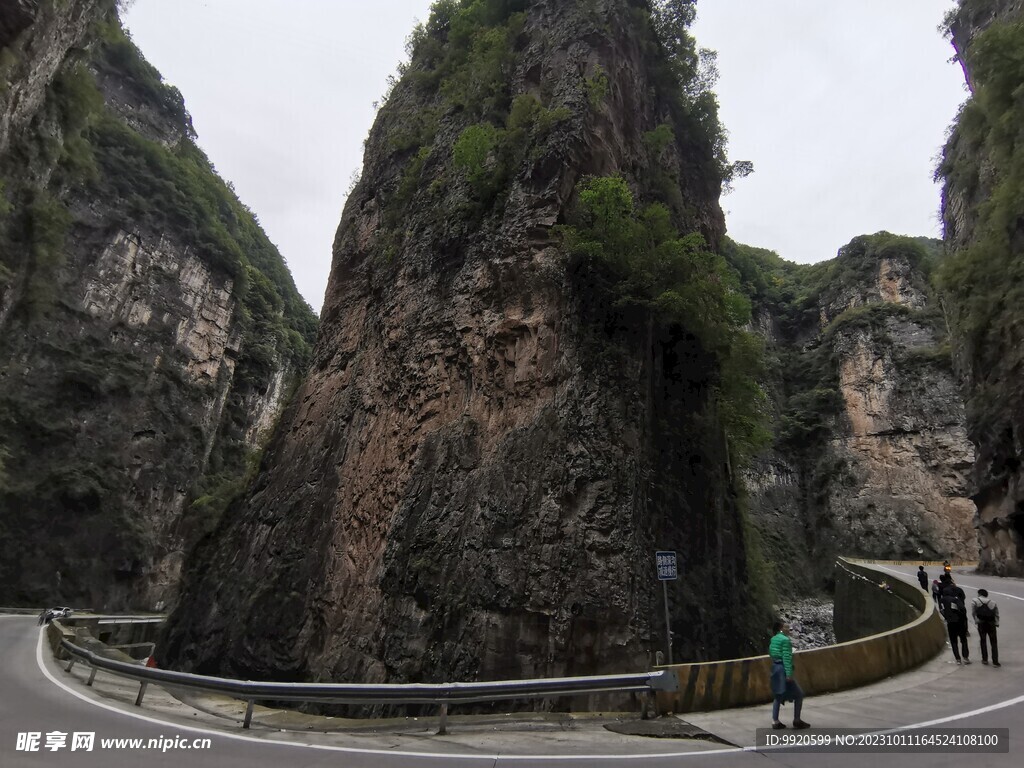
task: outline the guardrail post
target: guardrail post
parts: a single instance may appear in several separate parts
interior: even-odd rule
[[[66,672],[70,673],[76,661],[76,657],[72,656],[65,669],[65,673]]]
[[[243,722],[243,729],[249,729],[251,722],[254,706],[254,700],[248,700]]]
[[[446,735],[447,731],[446,728],[447,724],[448,706],[447,701],[440,704],[439,723],[439,727],[437,735]]]
[[[92,667],[91,672],[89,678],[87,682],[87,686],[92,686],[98,670],[96,667]]]
[[[141,706],[142,701],[147,688],[148,682],[142,682],[135,702],[135,706]]]

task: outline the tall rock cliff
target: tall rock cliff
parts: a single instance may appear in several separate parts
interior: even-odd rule
[[[941,276],[956,333],[956,362],[966,392],[969,434],[977,449],[977,462],[972,473],[971,492],[977,505],[982,571],[1006,575],[1024,575],[1024,397],[1018,382],[1024,357],[1020,340],[1024,331],[1024,261],[1020,253],[1024,242],[1024,202],[1024,150],[1019,131],[1024,115],[1019,96],[1024,76],[1019,54],[1024,47],[1024,4],[1018,0],[963,0],[948,20],[950,36],[971,88],[971,97],[961,110],[945,148],[938,174],[944,181],[943,209],[946,239],[953,253]]]
[[[778,563],[779,587],[797,593],[819,587],[831,573],[835,554],[880,558],[976,559],[974,507],[968,496],[967,479],[975,454],[966,432],[963,404],[954,374],[943,316],[929,277],[941,259],[941,243],[880,233],[853,239],[833,260],[809,266],[786,263],[773,254],[732,243],[727,251],[755,298],[760,329],[767,338],[774,362],[775,436],[773,447],[753,464],[746,475],[753,514],[770,556]]]
[[[622,671],[646,667],[664,635],[653,551],[678,549],[683,579],[671,586],[676,658],[702,658],[747,651],[756,614],[748,595],[744,533],[730,475],[722,360],[742,338],[726,316],[723,266],[701,243],[717,244],[724,226],[717,198],[725,171],[713,97],[698,84],[698,57],[678,15],[655,15],[642,0],[441,1],[412,39],[412,59],[369,134],[362,176],[343,213],[313,367],[268,451],[252,492],[228,516],[197,558],[162,650],[169,663],[209,672],[349,681],[479,679]],[[657,268],[681,270],[675,289],[650,294]],[[658,245],[661,260],[639,256],[634,244]]]
[[[88,604],[96,608],[151,607],[173,596],[185,550],[210,527],[244,476],[306,363],[316,321],[297,293],[279,254],[193,142],[191,123],[178,91],[165,85],[122,31],[113,0],[43,0],[3,4],[0,14],[0,602]]]

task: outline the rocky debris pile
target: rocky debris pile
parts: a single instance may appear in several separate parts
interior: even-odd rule
[[[802,600],[788,602],[776,606],[777,615],[791,627],[790,635],[795,650],[823,647],[837,643],[833,627],[833,603],[830,599],[814,598],[807,598]]]

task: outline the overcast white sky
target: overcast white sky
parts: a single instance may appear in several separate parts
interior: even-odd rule
[[[953,50],[935,29],[954,0],[701,0],[695,33],[700,45],[719,51],[721,115],[730,133],[730,157],[754,161],[755,174],[736,183],[736,191],[723,199],[730,235],[741,242],[771,248],[792,261],[809,262],[829,258],[854,236],[883,229],[906,234],[939,236],[939,189],[931,181],[934,159],[957,109],[966,96],[960,67],[948,62]],[[330,267],[332,243],[350,180],[361,167],[363,144],[388,77],[404,55],[404,41],[417,19],[426,19],[431,0],[136,0],[125,21],[144,54],[184,96],[204,150],[249,206],[287,259],[301,293],[319,312]]]

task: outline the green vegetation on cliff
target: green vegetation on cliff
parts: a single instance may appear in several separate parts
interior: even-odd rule
[[[193,520],[179,522],[176,535],[187,539],[210,526],[248,477],[258,455],[251,444],[253,403],[273,394],[275,406],[307,367],[318,321],[297,291],[280,253],[199,148],[180,92],[165,84],[120,26],[113,1],[83,9],[93,20],[79,49],[42,51],[49,56],[67,55],[45,92],[42,107],[0,157],[0,379],[0,456],[6,471],[0,472],[0,578],[15,599],[35,599],[28,590],[53,578],[29,569],[44,538],[53,537],[52,567],[82,567],[76,596],[115,577],[137,576],[159,545],[149,517],[195,499]],[[189,360],[180,335],[187,322],[208,323],[208,317],[175,317],[174,311],[199,312],[175,292],[173,274],[124,274],[121,286],[138,284],[147,302],[167,302],[168,314],[138,323],[97,319],[80,303],[86,280],[100,284],[105,278],[89,271],[120,230],[147,248],[163,242],[170,253],[193,255],[210,270],[210,287],[225,290],[235,310],[229,326],[212,332],[231,333],[215,378],[186,375]],[[88,523],[85,545],[108,550],[110,561],[90,566],[68,541]],[[0,60],[17,63],[28,54],[17,39]],[[162,446],[159,468],[150,463],[157,446]]]
[[[1024,21],[995,23],[977,36],[965,54],[974,89],[973,97],[963,106],[936,174],[946,182],[947,194],[955,193],[962,209],[954,211],[947,206],[947,216],[955,217],[972,227],[969,244],[949,256],[940,273],[940,283],[963,345],[964,361],[973,378],[968,397],[968,413],[974,435],[993,433],[1010,413],[1021,411],[1022,399],[1017,388],[1010,386],[1024,360],[1024,349],[1019,342],[1024,313],[1024,261],[1020,256],[1024,202],[1024,140],[1019,127],[1024,123],[1024,102],[1020,99],[1024,77]]]
[[[535,159],[555,126],[572,118],[572,112],[564,107],[548,109],[532,94],[513,95],[510,87],[515,48],[523,30],[526,3],[522,0],[440,0],[432,6],[429,21],[416,27],[407,44],[410,62],[400,68],[403,88],[409,88],[417,100],[433,104],[408,113],[388,138],[388,149],[406,158],[404,170],[385,212],[388,226],[397,229],[423,181],[430,179],[431,198],[436,200],[452,186],[466,183],[469,193],[453,206],[453,212],[476,224],[496,205],[500,206],[511,179],[531,155]],[[438,137],[442,116],[464,125],[449,157]],[[388,252],[394,252],[394,242],[387,243]]]
[[[299,294],[280,254],[266,236],[252,212],[242,204],[195,143],[190,120],[178,90],[164,84],[158,72],[145,60],[114,18],[96,25],[92,64],[100,74],[128,84],[143,102],[160,110],[181,138],[169,146],[141,134],[104,103],[104,96],[88,66],[81,64],[66,65],[50,87],[46,110],[62,128],[57,139],[41,134],[23,152],[38,162],[56,165],[51,192],[37,188],[34,182],[15,180],[12,196],[25,195],[32,201],[22,219],[9,222],[7,236],[15,242],[0,255],[9,271],[18,266],[19,240],[44,257],[33,259],[28,268],[33,274],[47,267],[49,277],[62,234],[71,224],[65,200],[87,195],[115,208],[136,227],[156,232],[170,231],[197,250],[206,264],[238,281],[233,293],[239,299],[244,322],[254,326],[268,321],[266,295],[248,299],[248,287],[258,274],[270,282],[278,321],[255,344],[273,343],[278,354],[300,369],[305,366],[315,334],[316,318]],[[41,309],[41,303],[28,296],[25,304]]]
[[[700,234],[693,197],[715,195],[722,185],[751,171],[749,163],[729,163],[713,85],[717,74],[713,52],[699,50],[689,30],[696,16],[695,0],[655,0],[649,3],[628,3],[610,10],[583,2],[580,16],[604,34],[615,24],[625,25],[641,46],[659,122],[642,137],[647,156],[628,182],[621,177],[590,180],[579,186],[579,221],[564,230],[568,250],[601,263],[616,275],[615,301],[646,309],[661,327],[680,326],[697,336],[720,368],[718,405],[738,456],[749,454],[764,439],[762,395],[756,381],[761,357],[755,337],[739,329],[749,318],[750,307],[731,271]],[[509,190],[548,163],[548,168],[568,162],[568,149],[606,108],[614,83],[600,64],[586,65],[577,93],[561,87],[556,94],[544,73],[532,74],[524,86],[514,68],[528,45],[548,35],[547,29],[527,29],[527,0],[436,0],[427,21],[417,26],[407,42],[409,62],[401,66],[382,111],[380,147],[372,132],[367,149],[385,153],[400,170],[384,193],[384,232],[377,236],[378,251],[390,263],[418,225],[445,230],[444,243],[466,235],[503,210]],[[618,206],[613,210],[597,211],[603,205]]]
[[[768,477],[767,486],[757,492],[757,508],[750,518],[772,561],[800,563],[777,583],[783,592],[799,593],[820,589],[827,580],[836,553],[828,542],[846,541],[836,524],[836,501],[858,485],[857,466],[835,444],[849,433],[846,399],[859,385],[848,378],[883,373],[895,403],[914,399],[928,383],[951,380],[951,359],[946,327],[932,283],[943,256],[939,241],[881,233],[853,238],[834,259],[806,266],[785,261],[775,253],[726,240],[721,251],[754,306],[754,325],[766,339],[766,373],[762,378],[772,412],[772,448],[755,458],[754,476]],[[915,423],[895,419],[892,430],[915,429]]]
[[[813,456],[818,452],[819,441],[830,435],[842,405],[838,390],[837,338],[861,331],[884,345],[890,321],[904,318],[934,329],[941,340],[946,333],[936,307],[921,310],[879,298],[860,304],[862,294],[874,292],[882,260],[908,265],[912,288],[926,295],[932,291],[931,281],[941,256],[935,241],[882,233],[858,237],[842,248],[836,258],[806,266],[785,261],[773,252],[747,246],[727,240],[723,252],[758,311],[771,318],[772,330],[781,343],[772,351],[773,399],[781,408],[774,434],[777,444],[785,450]],[[919,351],[903,360],[909,364],[936,364],[949,368],[948,348],[941,342],[937,347]]]
[[[565,246],[572,255],[590,261],[607,272],[605,287],[614,306],[642,308],[652,321],[664,327],[677,325],[696,337],[703,348],[715,356],[719,372],[716,389],[720,416],[736,458],[748,457],[766,441],[764,396],[756,380],[761,368],[760,339],[742,328],[750,320],[750,301],[739,289],[738,277],[722,257],[709,250],[701,234],[680,235],[673,225],[668,207],[656,202],[639,210],[626,182],[617,176],[590,179],[580,184],[577,216],[574,225],[563,228]]]
[[[596,64],[583,73],[580,93],[552,92],[544,82],[523,92],[515,93],[513,66],[526,40],[526,0],[437,0],[427,22],[418,26],[408,40],[409,63],[402,65],[385,109],[402,111],[402,120],[392,121],[386,145],[403,169],[384,212],[389,229],[398,230],[410,207],[418,203],[444,208],[475,226],[493,210],[501,210],[513,178],[532,173],[538,163],[555,153],[562,162],[566,140],[604,109],[612,86],[607,72]],[[655,197],[667,205],[677,223],[694,216],[679,188],[684,181],[714,179],[721,186],[752,171],[749,162],[728,163],[726,155],[726,135],[719,122],[716,98],[711,88],[717,75],[713,52],[698,50],[688,28],[695,16],[694,0],[655,0],[649,7],[630,5],[620,21],[637,30],[666,122],[650,133],[652,165],[637,182],[651,188],[641,190],[643,197]],[[688,159],[690,179],[681,179],[677,163],[658,162],[669,144]],[[448,122],[461,125],[455,145],[441,127]],[[395,237],[380,239],[389,258],[398,250]],[[606,25],[595,6],[589,12],[597,24]],[[444,197],[465,184],[467,194]],[[429,195],[415,194],[423,186],[428,186]]]

